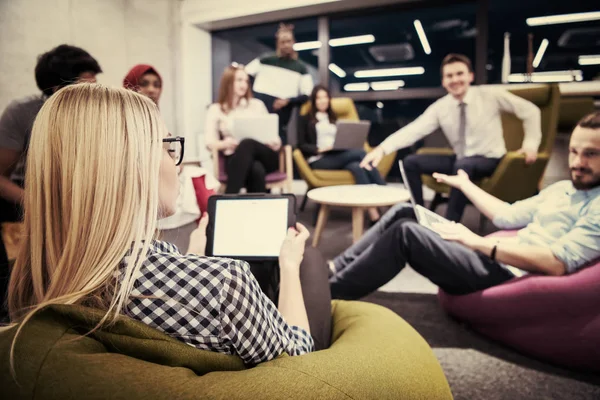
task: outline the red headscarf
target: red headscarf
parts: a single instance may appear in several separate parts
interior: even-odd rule
[[[153,66],[145,64],[138,64],[131,69],[126,76],[123,81],[123,86],[128,89],[136,90],[139,85],[139,81],[142,76],[148,73],[152,73],[158,76],[158,77],[162,84],[162,77]]]

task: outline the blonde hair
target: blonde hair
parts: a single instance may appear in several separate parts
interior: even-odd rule
[[[97,328],[108,321],[113,321],[121,313],[154,235],[159,207],[158,192],[160,162],[162,155],[162,140],[167,131],[156,106],[150,99],[126,89],[108,87],[98,84],[76,84],[61,89],[47,100],[35,120],[29,145],[24,196],[24,229],[23,241],[9,282],[8,301],[11,322],[20,324],[11,349],[11,367],[13,363],[14,345],[23,326],[36,312],[51,304],[80,304],[105,310],[106,314]],[[126,255],[128,262],[120,266]]]

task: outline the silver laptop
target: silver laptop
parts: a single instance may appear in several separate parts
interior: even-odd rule
[[[332,150],[363,149],[364,144],[367,140],[368,135],[371,124],[369,121],[348,121],[345,120],[336,122],[337,130]]]
[[[404,184],[410,195],[411,202],[414,208],[417,220],[420,224],[434,231],[436,230],[432,227],[432,224],[437,223],[451,223],[451,221],[420,205],[415,202],[413,194],[407,177],[403,165],[403,163],[400,159],[399,166],[401,174]]]
[[[232,119],[232,136],[240,141],[244,139],[253,139],[262,143],[270,143],[279,139],[278,114],[261,114],[263,115],[243,116],[237,116]]]

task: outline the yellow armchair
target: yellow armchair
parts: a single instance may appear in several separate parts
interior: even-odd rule
[[[299,174],[306,182],[308,186],[308,190],[319,187],[355,184],[354,178],[350,172],[345,170],[324,170],[312,169],[299,149],[295,149],[293,153],[293,158],[297,166]],[[358,121],[359,117],[356,109],[353,100],[349,98],[331,98],[331,106],[339,120],[349,120]],[[396,156],[396,151],[384,157],[377,168],[384,179],[391,169]],[[306,115],[309,111],[311,106],[308,101],[300,108],[300,115]],[[364,146],[365,151],[369,152],[372,148],[366,142]],[[300,209],[304,209],[307,197],[305,196]]]
[[[502,123],[507,152],[492,176],[479,182],[479,186],[485,191],[506,202],[513,202],[527,198],[536,194],[549,159],[556,136],[560,102],[560,92],[557,84],[542,85],[532,88],[513,88],[510,92],[534,103],[541,109],[542,138],[536,162],[526,166],[524,156],[516,151],[521,147],[524,134],[522,123],[518,118],[511,114],[502,114]],[[447,185],[438,183],[429,175],[422,175],[422,180],[425,185],[435,191],[436,195],[430,207],[433,211],[443,200],[442,195],[449,193],[450,189]],[[452,149],[442,148],[422,148],[416,154],[453,154]]]

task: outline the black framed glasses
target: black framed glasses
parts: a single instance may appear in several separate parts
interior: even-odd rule
[[[164,147],[168,152],[175,162],[177,166],[181,164],[183,160],[184,152],[184,146],[185,138],[177,136],[178,137],[167,137],[162,139]]]

